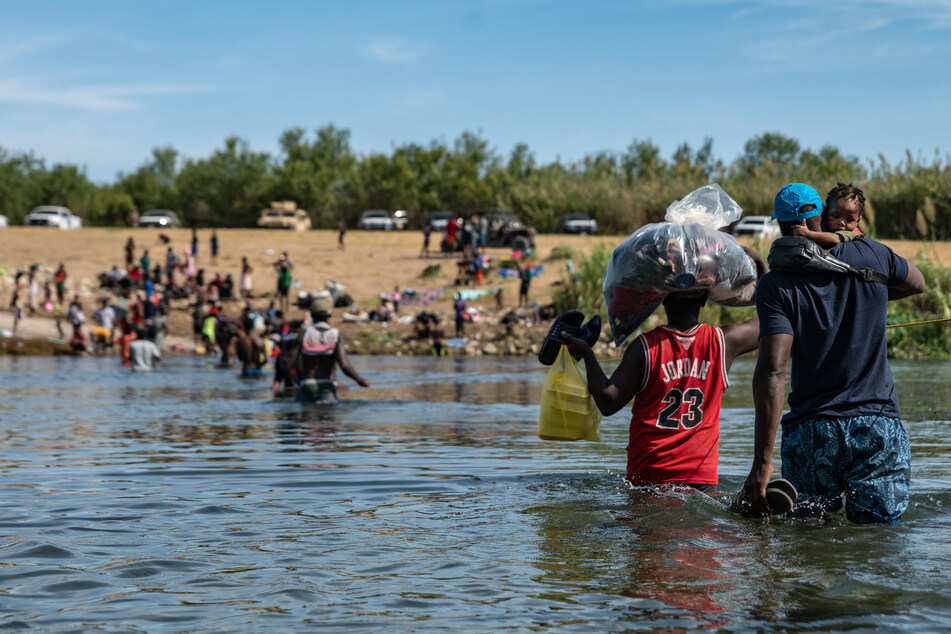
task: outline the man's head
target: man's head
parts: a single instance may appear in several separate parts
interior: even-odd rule
[[[849,184],[838,183],[826,196],[826,207],[822,215],[823,223],[828,231],[854,231],[864,213],[865,196],[862,190]]]
[[[327,321],[331,317],[333,304],[332,300],[329,296],[319,295],[313,298],[310,309],[312,319],[314,322],[323,321]]]
[[[799,183],[792,183],[783,187],[776,196],[774,202],[774,211],[772,218],[778,221],[783,235],[792,235],[792,226],[805,224],[810,230],[819,231],[821,227],[820,215],[823,207],[821,198],[815,189],[807,185]]]

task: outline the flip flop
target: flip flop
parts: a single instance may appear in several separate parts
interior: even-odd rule
[[[766,498],[770,508],[770,515],[777,515],[785,513],[792,509],[798,496],[798,493],[793,485],[787,480],[780,478],[776,478],[768,483],[766,489]],[[734,499],[730,507],[733,511],[741,512],[740,502],[741,490]]]
[[[584,320],[584,314],[579,311],[568,311],[555,319],[550,328],[539,351],[538,358],[540,363],[547,366],[551,366],[555,361],[562,344],[559,335],[562,330],[569,331],[576,331],[582,324]]]
[[[549,366],[553,364],[557,357],[560,346],[566,343],[561,336],[562,330],[570,335],[581,339],[591,346],[598,341],[602,327],[600,315],[596,315],[583,325],[584,315],[579,311],[570,311],[555,319],[539,351],[538,360],[544,365]]]
[[[782,491],[784,493],[795,503],[798,497],[798,493],[794,486],[788,480],[781,478],[777,478],[770,481],[767,486],[767,491],[774,489]]]
[[[794,501],[786,492],[779,488],[768,486],[766,490],[766,499],[769,505],[771,515],[776,515],[785,513],[793,509]]]

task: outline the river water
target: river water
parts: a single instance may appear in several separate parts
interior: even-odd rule
[[[267,380],[248,381],[192,357],[171,358],[152,374],[134,376],[111,359],[23,358],[0,358],[0,626],[62,631],[285,631],[313,626],[332,631],[516,630],[603,631],[671,629],[948,631],[951,627],[951,453],[951,369],[942,362],[892,362],[913,450],[913,500],[902,524],[889,527],[851,526],[841,514],[822,519],[744,520],[725,510],[728,495],[630,490],[622,481],[628,412],[602,421],[602,442],[559,443],[536,438],[537,403],[545,373],[534,359],[484,358],[355,357],[353,361],[374,386],[344,391],[339,406],[307,406],[270,398]],[[738,490],[751,462],[753,413],[749,386],[753,361],[742,358],[733,370],[722,413],[721,489]]]

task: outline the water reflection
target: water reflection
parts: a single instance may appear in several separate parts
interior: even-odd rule
[[[840,516],[822,520],[745,521],[727,512],[722,498],[670,490],[660,495],[630,489],[622,480],[629,411],[603,419],[601,443],[557,443],[536,439],[537,401],[545,373],[532,358],[363,358],[373,388],[342,390],[342,403],[332,407],[271,398],[266,381],[241,381],[234,371],[209,370],[202,359],[170,358],[151,375],[136,375],[98,359],[0,359],[0,576],[2,625],[43,628],[136,630],[213,628],[225,630],[295,630],[312,623],[342,631],[544,629],[602,631],[625,629],[687,630],[899,629],[936,631],[951,629],[951,554],[944,539],[951,527],[951,458],[947,438],[948,370],[943,367],[893,364],[915,456],[912,505],[900,527],[853,527]],[[721,481],[726,491],[737,490],[749,466],[752,448],[751,361],[740,360],[731,374],[721,441]]]

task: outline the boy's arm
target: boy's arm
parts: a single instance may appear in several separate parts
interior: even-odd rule
[[[644,379],[645,367],[644,349],[640,344],[633,344],[628,346],[619,365],[612,374],[610,379],[606,377],[593,351],[587,343],[564,332],[560,334],[573,356],[579,356],[584,359],[588,388],[602,415],[610,415],[616,413],[634,398]]]
[[[837,233],[811,231],[803,225],[797,225],[792,228],[793,235],[804,237],[813,241],[823,248],[828,250],[840,244],[843,240]]]

